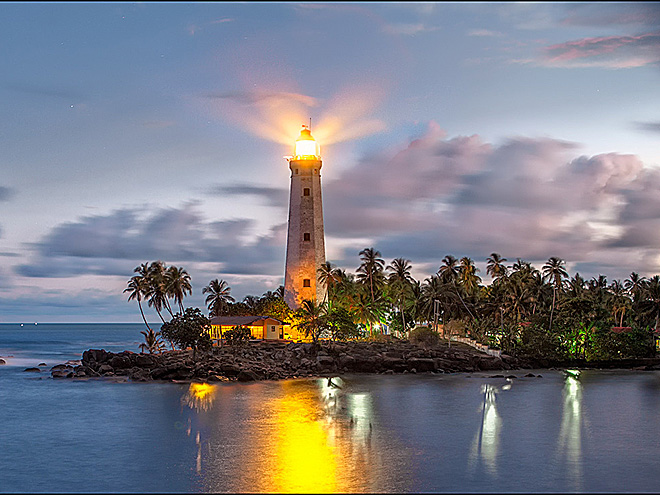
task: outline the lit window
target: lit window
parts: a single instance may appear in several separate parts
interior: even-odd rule
[[[304,241],[310,241],[311,238],[310,233],[304,233]]]
[[[310,279],[303,279],[303,287],[311,287],[311,283]]]
[[[308,188],[304,188],[303,191],[303,196],[310,196],[310,189]]]

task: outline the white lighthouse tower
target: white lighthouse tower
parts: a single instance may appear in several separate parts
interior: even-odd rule
[[[294,156],[287,157],[291,174],[284,293],[285,300],[292,309],[298,309],[304,299],[323,301],[325,294],[325,288],[318,283],[317,270],[325,261],[325,253],[321,185],[320,173],[322,165],[319,146],[312,136],[309,128],[303,125],[299,138],[296,140]]]

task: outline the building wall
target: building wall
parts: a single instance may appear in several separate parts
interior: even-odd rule
[[[303,299],[323,300],[325,294],[324,287],[317,281],[317,270],[325,261],[325,252],[321,184],[321,160],[290,160],[291,176],[285,278],[284,288],[285,300],[292,309],[298,309]],[[305,287],[304,280],[309,280],[309,287]],[[305,189],[309,189],[309,195],[305,195]],[[305,240],[305,234],[309,234],[309,240]]]

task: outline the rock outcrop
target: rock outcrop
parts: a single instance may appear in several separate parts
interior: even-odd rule
[[[462,344],[442,345],[427,348],[405,341],[381,342],[322,342],[318,344],[281,342],[255,341],[240,347],[216,347],[208,353],[198,353],[196,361],[192,359],[192,351],[167,351],[160,354],[140,354],[127,351],[115,353],[100,349],[90,349],[84,352],[79,365],[63,364],[51,367],[51,375],[56,378],[124,377],[134,381],[177,381],[181,380],[224,381],[232,380],[239,381],[273,380],[311,376],[325,376],[344,373],[444,373],[518,369],[527,365],[508,356],[494,357]]]

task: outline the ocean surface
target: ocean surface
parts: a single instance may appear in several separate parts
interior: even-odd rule
[[[139,351],[141,324],[1,324],[0,329],[0,356],[8,363],[0,367],[0,492],[515,492],[660,492],[660,372],[587,370],[575,375],[563,371],[530,370],[543,377],[525,377],[529,370],[510,372],[518,378],[490,378],[493,373],[392,375],[349,375],[328,379],[302,379],[277,382],[202,384],[146,383],[117,383],[105,380],[52,380],[50,366],[79,358],[87,348]],[[48,364],[41,373],[22,371],[42,363]]]

